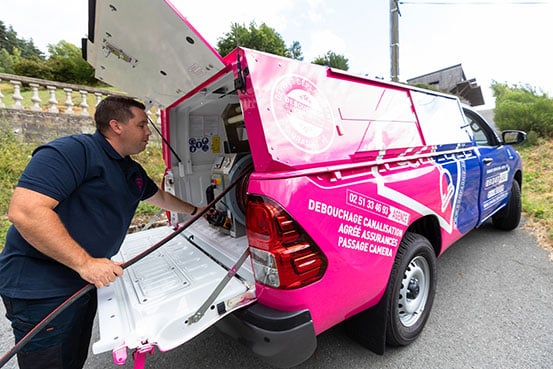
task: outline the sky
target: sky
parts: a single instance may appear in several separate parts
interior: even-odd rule
[[[400,1],[399,34],[399,77],[402,81],[461,63],[467,79],[475,78],[482,88],[486,105],[480,108],[493,107],[493,98],[489,86],[495,81],[511,85],[526,84],[553,97],[553,54],[550,38],[553,34],[553,0],[535,1],[488,0],[414,0]],[[194,0],[171,0],[174,5],[212,46],[229,31],[232,23],[248,25],[253,20],[258,25],[265,23],[279,33],[288,46],[297,40],[301,45],[305,61],[310,61],[330,50],[348,58],[349,72],[390,80],[390,0],[233,0],[198,1]],[[88,0],[0,0],[0,18],[7,27],[12,26],[19,38],[31,39],[40,50],[46,53],[48,44],[56,44],[62,39],[80,47],[82,38],[87,36],[88,25]]]

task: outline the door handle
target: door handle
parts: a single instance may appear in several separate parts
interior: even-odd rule
[[[493,161],[493,159],[491,158],[484,158],[483,161],[484,164],[487,165],[491,164]]]

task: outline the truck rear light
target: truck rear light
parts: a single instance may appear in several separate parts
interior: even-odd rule
[[[246,229],[255,277],[258,282],[274,288],[289,289],[299,288],[319,280],[323,275],[327,266],[327,258],[302,228],[280,205],[269,199],[260,196],[248,195],[246,218]]]

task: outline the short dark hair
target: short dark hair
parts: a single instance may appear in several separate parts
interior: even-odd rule
[[[104,132],[108,129],[110,120],[114,119],[123,123],[127,122],[135,116],[130,109],[132,107],[136,107],[142,110],[145,110],[145,105],[138,101],[130,97],[117,95],[111,95],[100,102],[96,107],[94,118],[97,128],[100,132]]]

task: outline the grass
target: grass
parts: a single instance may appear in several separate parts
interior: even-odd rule
[[[132,157],[143,166],[150,177],[161,187],[166,166],[162,158],[162,148],[161,143],[150,143],[145,151]],[[132,222],[132,229],[140,228],[150,220],[154,215],[158,213],[159,209],[156,207],[144,202],[140,202]],[[160,219],[166,220],[166,217]]]
[[[524,145],[518,148],[523,160],[524,169],[522,189],[522,202],[523,210],[527,219],[527,225],[537,237],[538,241],[542,246],[550,251],[550,256],[553,261],[553,140],[545,140],[541,139],[537,145]]]
[[[9,226],[9,222],[7,216],[8,207],[11,195],[19,177],[30,158],[34,146],[27,144],[18,142],[10,131],[6,129],[0,129],[0,248],[2,248],[6,233]]]

